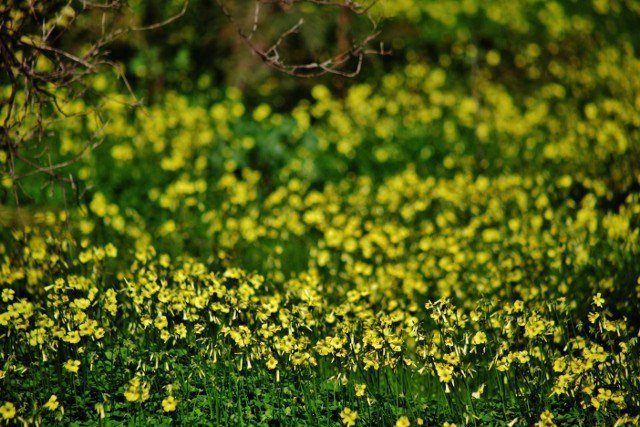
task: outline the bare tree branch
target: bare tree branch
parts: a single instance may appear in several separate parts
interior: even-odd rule
[[[145,26],[137,26],[131,27],[131,31],[145,31],[157,29],[168,25],[182,17],[186,12],[188,7],[189,1],[185,0],[183,7],[179,13],[161,22]]]
[[[379,36],[378,24],[372,16],[368,15],[372,28],[368,35],[347,49],[324,61],[311,61],[300,64],[290,63],[286,61],[280,51],[283,43],[290,37],[298,32],[304,24],[303,18],[279,36],[277,40],[267,49],[262,48],[252,39],[257,31],[261,4],[283,5],[288,7],[305,2],[321,6],[337,7],[357,15],[367,15],[376,2],[375,0],[366,6],[351,0],[254,0],[255,4],[253,25],[249,33],[245,32],[234,15],[223,0],[215,0],[227,20],[234,26],[237,33],[247,46],[268,66],[286,74],[298,77],[310,78],[330,74],[353,77],[360,73],[365,55],[388,55],[390,52],[384,50],[382,43],[379,50],[367,48],[371,42]],[[356,62],[353,71],[346,71],[345,67],[351,62]]]
[[[140,105],[128,80],[114,62],[108,60],[107,46],[117,39],[131,32],[148,31],[159,29],[173,23],[186,13],[189,0],[185,0],[179,13],[163,21],[145,26],[133,26],[107,30],[107,16],[116,17],[126,2],[122,0],[99,2],[76,0],[38,2],[31,0],[14,0],[7,6],[0,6],[0,73],[7,74],[10,90],[8,98],[0,100],[0,107],[4,107],[0,130],[0,150],[6,151],[8,161],[6,166],[12,179],[15,204],[19,202],[18,194],[19,182],[22,178],[36,174],[46,174],[51,180],[66,183],[76,187],[75,181],[62,170],[70,166],[101,144],[102,138],[98,138],[99,129],[79,152],[67,159],[55,163],[45,131],[59,118],[66,118],[65,105],[85,95],[90,89],[87,77],[109,67],[114,69],[134,100],[131,106]],[[59,43],[62,37],[76,22],[77,16],[93,12],[102,14],[102,31],[81,54],[63,49]],[[28,156],[24,151],[29,147],[37,150],[41,145],[44,151],[34,156]],[[49,68],[42,69],[39,64],[44,58],[50,63]],[[18,162],[28,167],[18,172]]]
[[[49,177],[51,182],[59,181],[71,185],[77,194],[79,190],[75,181],[65,170],[99,145],[103,140],[96,132],[77,154],[65,160],[54,159],[49,145],[50,137],[45,133],[55,121],[67,118],[66,106],[92,92],[87,78],[109,67],[114,70],[125,86],[133,102],[117,100],[133,107],[141,105],[123,71],[109,57],[108,47],[116,40],[132,32],[153,31],[163,28],[175,22],[185,15],[189,6],[189,0],[184,0],[179,13],[154,24],[111,28],[126,4],[125,0],[88,1],[84,0],[5,0],[10,6],[0,6],[0,72],[7,76],[9,97],[0,101],[0,109],[4,117],[0,118],[0,149],[7,152],[6,166],[13,181],[13,192],[16,205],[19,200],[20,179],[40,173]],[[225,0],[214,0],[225,19],[232,24],[239,37],[267,66],[289,75],[308,78],[329,74],[352,77],[360,73],[365,57],[369,55],[387,55],[382,43],[378,49],[369,46],[380,36],[379,23],[370,12],[376,0],[364,4],[353,0],[254,0],[248,31],[243,28]],[[303,3],[329,8],[336,8],[344,18],[344,13],[367,17],[371,27],[368,33],[359,40],[349,41],[346,31],[342,34],[337,53],[326,59],[316,59],[300,63],[288,59],[285,45],[300,32],[305,23],[302,18],[271,42],[258,41],[264,20],[262,14],[269,5],[280,7],[284,15]],[[101,32],[82,50],[72,51],[64,49],[63,36],[76,25],[79,15],[95,14],[99,17]],[[39,143],[45,148],[35,156],[27,153],[27,148],[41,150]],[[40,63],[46,60],[50,66],[43,68]]]

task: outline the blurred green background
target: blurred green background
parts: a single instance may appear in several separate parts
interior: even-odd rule
[[[553,69],[568,65],[577,70],[608,46],[620,47],[626,42],[637,47],[640,35],[638,30],[640,2],[632,0],[556,1],[523,0],[486,2],[477,0],[447,1],[415,0],[379,1],[371,10],[371,17],[377,21],[382,32],[371,47],[375,49],[381,41],[393,54],[386,56],[368,56],[360,76],[353,78],[330,75],[316,79],[303,79],[287,76],[262,64],[237,35],[236,27],[226,19],[215,1],[192,0],[181,18],[157,30],[137,32],[121,38],[110,47],[112,59],[125,65],[127,75],[140,95],[152,100],[165,90],[201,91],[206,88],[239,87],[249,106],[265,99],[277,110],[290,108],[301,98],[307,97],[312,86],[319,83],[325,84],[339,96],[352,84],[364,81],[378,82],[384,74],[412,62],[424,62],[449,66],[450,72],[467,75],[488,61],[497,66],[491,71],[495,78],[518,89],[555,79]],[[289,62],[306,62],[336,55],[341,44],[360,40],[371,32],[370,17],[356,15],[334,7],[324,7],[302,2],[294,7],[271,4],[262,5],[255,41],[260,46],[269,46],[301,17],[306,19],[298,34],[288,39],[282,49]],[[148,25],[162,21],[179,13],[184,4],[181,0],[133,0],[120,11],[118,24]],[[101,31],[99,12],[85,16],[80,29],[68,35],[66,43],[81,43],[88,38],[88,33]],[[231,12],[247,31],[252,27],[254,1],[240,0],[227,3]],[[525,79],[521,70],[528,68]]]

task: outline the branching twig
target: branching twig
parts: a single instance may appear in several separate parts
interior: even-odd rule
[[[268,66],[286,74],[298,77],[317,77],[327,74],[334,74],[349,77],[353,77],[360,73],[365,55],[385,55],[389,54],[381,43],[379,50],[367,48],[369,44],[379,36],[378,23],[368,14],[376,0],[365,6],[350,0],[255,0],[255,9],[252,29],[247,35],[223,0],[215,0],[226,19],[234,26],[238,35],[251,50]],[[258,28],[260,4],[269,4],[291,6],[304,2],[322,6],[338,7],[358,15],[367,14],[372,24],[371,32],[361,40],[355,43],[351,47],[324,61],[311,61],[300,64],[294,64],[286,61],[281,54],[280,49],[285,40],[297,33],[304,24],[304,18],[300,20],[290,28],[281,34],[275,42],[267,49],[262,48],[252,39]],[[355,62],[355,67],[352,72],[343,70],[349,62]]]
[[[109,67],[114,68],[134,100],[131,106],[140,105],[127,78],[109,58],[107,48],[114,40],[131,32],[158,30],[176,21],[187,12],[188,0],[184,2],[180,12],[164,21],[144,26],[135,26],[106,30],[107,15],[115,16],[126,2],[119,0],[92,2],[81,0],[54,0],[43,2],[28,0],[7,0],[9,5],[0,6],[0,74],[7,74],[10,90],[8,99],[0,100],[0,107],[4,107],[3,116],[0,120],[0,149],[6,152],[8,172],[12,179],[15,204],[19,203],[18,192],[21,179],[36,174],[46,174],[52,181],[66,183],[76,187],[74,179],[63,171],[101,144],[103,138],[97,138],[98,130],[80,151],[66,160],[54,162],[48,144],[48,137],[45,133],[57,119],[67,117],[64,106],[82,97],[89,89],[87,77]],[[60,39],[77,21],[78,15],[90,13],[95,10],[102,15],[102,32],[81,54],[61,48]],[[24,151],[30,146],[37,149],[44,148],[35,156],[29,157]],[[39,68],[39,63],[44,57],[50,63],[49,68]],[[18,173],[19,162],[25,166]],[[77,3],[76,10],[71,7]]]
[[[136,26],[129,28],[133,31],[145,31],[157,29],[168,25],[182,17],[186,12],[188,7],[189,1],[185,0],[183,6],[183,7],[179,13],[161,22],[145,26]]]
[[[52,180],[70,184],[78,192],[77,184],[64,170],[98,146],[102,140],[95,135],[77,154],[61,162],[52,158],[45,133],[54,122],[67,116],[65,105],[85,96],[90,89],[87,78],[107,67],[114,69],[134,101],[127,104],[133,107],[140,105],[127,78],[117,65],[108,58],[108,48],[115,40],[133,32],[151,31],[166,27],[184,16],[189,6],[189,0],[184,0],[181,11],[163,21],[147,25],[132,26],[108,30],[109,17],[117,15],[127,2],[123,0],[49,0],[45,1],[23,0],[4,0],[0,10],[0,72],[9,88],[9,97],[0,101],[0,111],[4,112],[0,120],[0,149],[6,152],[8,171],[13,181],[13,193],[17,205],[21,179],[41,172]],[[389,54],[381,43],[379,50],[369,46],[379,35],[379,23],[370,12],[376,0],[364,4],[351,0],[255,0],[250,27],[245,31],[224,0],[215,0],[225,19],[232,24],[241,40],[268,66],[286,74],[299,77],[315,77],[327,74],[354,77],[361,71],[365,56]],[[298,63],[287,58],[284,45],[305,25],[302,18],[269,44],[258,41],[262,14],[268,5],[281,7],[285,11],[304,3],[338,9],[340,13],[366,16],[371,24],[370,32],[360,40],[352,41],[350,47],[345,31],[338,48],[339,52],[327,59]],[[63,35],[76,25],[81,14],[100,14],[101,33],[81,51],[66,50],[61,42]],[[28,156],[24,151],[31,146],[39,150],[39,144],[46,144],[37,156]],[[49,62],[49,68],[39,67],[43,58]],[[20,162],[31,170],[17,169]]]

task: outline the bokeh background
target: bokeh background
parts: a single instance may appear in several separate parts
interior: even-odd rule
[[[627,43],[637,47],[640,35],[637,29],[640,4],[633,0],[555,1],[524,0],[483,2],[475,0],[447,1],[416,0],[380,1],[370,10],[382,31],[376,42],[384,42],[391,55],[382,57],[370,56],[357,79],[332,76],[311,80],[285,76],[261,64],[237,35],[235,26],[226,19],[215,1],[191,0],[183,17],[157,30],[139,32],[119,40],[110,48],[112,59],[123,64],[137,91],[151,99],[168,89],[199,92],[207,85],[213,97],[222,86],[233,86],[241,89],[247,102],[256,103],[266,99],[277,109],[290,108],[300,99],[309,97],[310,88],[319,83],[325,84],[338,94],[343,94],[346,87],[363,82],[379,83],[385,73],[417,62],[445,66],[449,73],[464,76],[474,72],[506,84],[508,88],[520,91],[563,79],[556,70],[569,67],[578,69],[596,59],[608,49],[620,49]],[[341,43],[362,39],[371,29],[370,19],[335,8],[303,3],[294,7],[276,3],[262,7],[256,42],[267,47],[303,16],[306,23],[287,44],[284,50],[291,62],[303,62],[336,54]],[[178,14],[185,4],[179,0],[131,1],[114,24],[151,25]],[[98,12],[85,17],[77,32],[68,35],[68,43],[82,43],[90,34],[102,31]],[[252,28],[254,1],[240,0],[227,4],[245,30]],[[471,87],[473,79],[465,79]]]

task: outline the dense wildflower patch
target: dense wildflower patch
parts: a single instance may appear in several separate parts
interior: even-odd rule
[[[139,241],[131,254],[123,257],[112,244],[96,245],[85,238],[76,243],[61,222],[62,213],[47,215],[47,224],[12,232],[12,249],[4,247],[1,325],[5,358],[2,382],[16,381],[7,393],[16,405],[32,388],[32,381],[46,377],[52,385],[31,396],[39,417],[49,417],[81,388],[90,402],[102,391],[101,408],[107,412],[128,402],[139,402],[150,410],[175,411],[182,393],[203,393],[209,373],[204,368],[189,373],[193,385],[186,386],[175,366],[197,364],[225,366],[240,373],[262,370],[277,381],[310,375],[318,381],[335,381],[342,394],[368,408],[368,415],[346,408],[339,415],[348,426],[359,417],[374,423],[378,416],[376,396],[390,386],[407,399],[418,399],[425,407],[406,407],[413,417],[436,417],[431,400],[445,399],[453,409],[473,418],[487,395],[526,399],[526,409],[514,407],[515,401],[501,402],[506,415],[515,418],[565,406],[619,416],[636,411],[640,368],[634,307],[638,297],[637,279],[626,272],[636,270],[637,232],[629,226],[637,221],[638,203],[629,200],[617,214],[599,212],[587,196],[582,204],[552,204],[567,188],[550,182],[545,192],[535,193],[546,181],[533,182],[518,176],[501,176],[495,179],[422,179],[411,169],[372,188],[365,178],[320,192],[299,188],[274,190],[260,220],[264,228],[250,243],[271,235],[283,245],[286,231],[293,242],[309,234],[316,237],[299,248],[309,252],[307,267],[285,278],[283,273],[266,276],[183,256],[175,258]],[[268,259],[276,273],[287,259],[285,255]],[[420,390],[430,399],[422,401],[410,393]],[[389,372],[411,383],[398,385]],[[104,221],[94,205],[94,222]],[[280,203],[269,203],[278,193],[283,194]],[[106,373],[117,376],[103,385]],[[26,401],[18,410],[34,407]],[[262,416],[245,414],[255,422]],[[75,388],[57,388],[66,382]]]
[[[135,110],[127,108],[103,75],[96,78],[94,90],[108,93],[96,114],[72,115],[89,107],[79,98],[61,104],[71,117],[51,125],[51,156],[74,156],[96,132],[105,142],[71,166],[84,193],[70,204],[71,194],[60,188],[42,190],[43,177],[26,173],[20,187],[35,198],[29,218],[20,224],[0,223],[0,417],[8,423],[50,424],[87,423],[271,425],[638,425],[640,409],[640,133],[640,66],[635,39],[625,33],[611,42],[592,35],[596,14],[618,22],[622,10],[639,12],[635,1],[594,1],[585,15],[553,2],[512,2],[514,15],[505,15],[500,2],[397,2],[384,6],[409,20],[434,19],[451,38],[450,52],[431,62],[410,53],[407,65],[374,82],[353,85],[342,98],[320,83],[289,112],[275,112],[267,102],[249,110],[237,88],[210,98],[205,83],[189,96],[169,91],[153,105]],[[466,30],[479,15],[514,36],[518,52],[496,42],[491,25],[484,29],[493,46],[473,41]],[[540,39],[526,40],[530,27],[542,28]],[[10,195],[13,181],[3,170],[2,185]],[[11,160],[0,150],[2,165]]]

